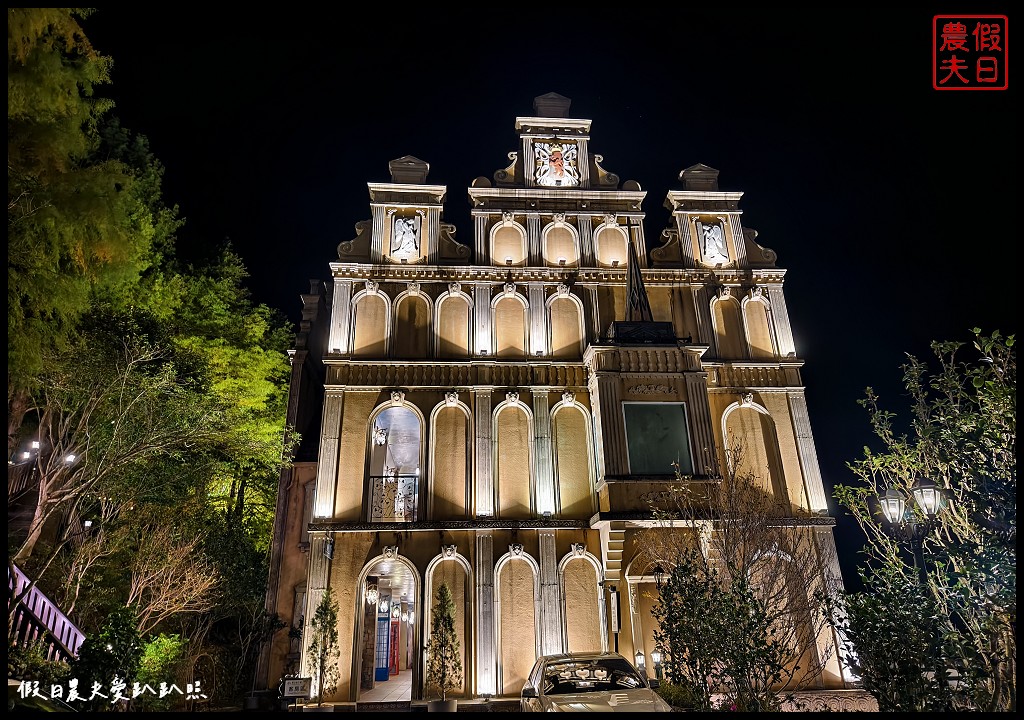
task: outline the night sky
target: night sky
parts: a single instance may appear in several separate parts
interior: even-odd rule
[[[1002,273],[1015,256],[1012,230],[1015,84],[1007,91],[943,92],[932,88],[932,16],[966,8],[803,11],[784,9],[757,11],[722,5],[699,12],[619,6],[614,12],[581,5],[475,9],[456,16],[439,6],[429,18],[391,9],[379,15],[305,9],[255,15],[190,9],[143,17],[136,11],[101,9],[83,23],[95,48],[114,59],[113,83],[105,90],[125,126],[148,137],[154,154],[166,166],[165,197],[188,221],[179,235],[179,254],[197,258],[227,237],[245,261],[254,298],[298,321],[309,278],[328,279],[338,243],[355,237],[354,224],[370,218],[367,182],[389,182],[388,161],[410,154],[431,164],[427,183],[448,186],[444,220],[456,224],[456,239],[473,247],[467,187],[476,176],[492,177],[518,148],[515,117],[533,115],[533,98],[554,91],[573,100],[568,116],[592,120],[590,147],[622,181],[636,180],[647,193],[645,230],[650,245],[670,222],[664,195],[683,188],[677,173],[699,162],[720,170],[720,189],[742,192],[743,221],[787,270],[785,287],[825,488],[855,480],[845,464],[860,457],[865,443],[879,450],[857,401],[871,385],[891,410],[905,410],[900,367],[907,353],[928,357],[932,340],[969,340],[971,327],[1016,333],[1015,279]],[[832,501],[846,583],[854,586],[860,539],[844,510]],[[1006,6],[992,6],[974,13],[1007,14]]]

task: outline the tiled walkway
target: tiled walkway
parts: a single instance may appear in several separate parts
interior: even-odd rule
[[[411,701],[412,670],[406,670],[393,675],[386,681],[377,681],[373,690],[360,690],[358,702],[382,702]]]

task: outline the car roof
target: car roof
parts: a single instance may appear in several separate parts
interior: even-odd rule
[[[538,657],[538,660],[547,663],[561,661],[604,659],[625,659],[625,657],[619,653],[608,651],[594,651],[590,652],[580,652],[551,654]]]

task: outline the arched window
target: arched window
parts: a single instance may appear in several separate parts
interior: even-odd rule
[[[553,408],[551,425],[558,512],[560,517],[589,518],[595,510],[592,490],[593,458],[589,419],[583,408],[574,403],[560,403]]]
[[[750,355],[751,359],[771,359],[776,357],[771,328],[770,309],[763,300],[747,298],[743,304],[744,316]]]
[[[418,518],[419,492],[423,453],[421,416],[409,406],[392,404],[384,408],[371,418],[369,432],[369,460],[368,495],[370,499],[369,518],[370,522],[415,522]]]

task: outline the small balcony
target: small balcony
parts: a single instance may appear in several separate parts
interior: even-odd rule
[[[419,474],[390,474],[381,476],[370,476],[371,501],[370,522],[415,522],[417,518]]]

